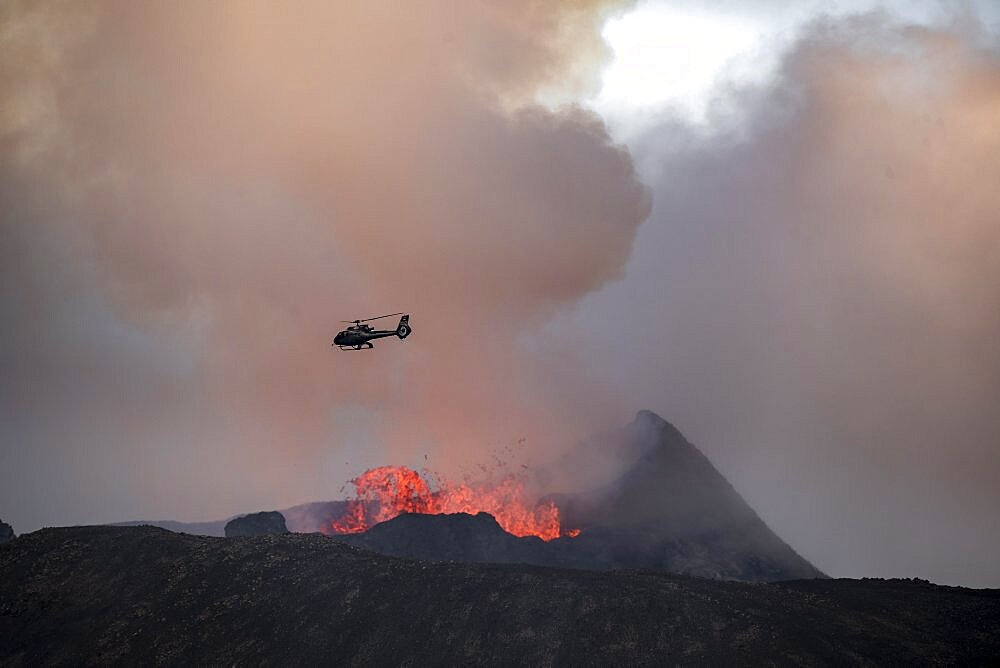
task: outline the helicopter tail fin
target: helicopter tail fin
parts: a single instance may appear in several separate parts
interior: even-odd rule
[[[397,336],[401,339],[405,339],[412,332],[412,328],[410,326],[408,322],[409,318],[409,313],[402,316],[396,329]]]

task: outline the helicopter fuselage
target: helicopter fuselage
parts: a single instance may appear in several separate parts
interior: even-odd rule
[[[369,329],[367,330],[350,328],[340,332],[334,338],[333,345],[344,347],[357,347],[367,345],[367,347],[372,347],[369,342],[372,340],[397,335],[396,330],[377,330]]]
[[[364,348],[373,348],[372,340],[393,336],[404,339],[410,334],[412,330],[408,323],[409,315],[404,315],[395,330],[376,330],[360,321],[337,334],[334,338],[332,345],[338,346],[343,350],[360,350]]]

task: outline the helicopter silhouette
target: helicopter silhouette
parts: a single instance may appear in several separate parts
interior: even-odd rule
[[[397,336],[401,339],[405,339],[413,331],[408,322],[410,314],[394,313],[385,315],[343,322],[353,324],[336,335],[331,345],[336,345],[342,350],[359,350],[373,348],[372,340],[391,336]],[[366,323],[373,320],[395,316],[402,315],[395,330],[376,330]]]

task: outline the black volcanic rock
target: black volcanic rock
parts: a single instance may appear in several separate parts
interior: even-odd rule
[[[403,514],[374,526],[366,532],[332,537],[337,540],[385,555],[436,562],[451,561],[550,565],[556,561],[544,542],[536,537],[519,538],[503,530],[492,515],[482,512],[474,516],[466,513],[442,514]]]
[[[718,581],[664,573],[621,571],[602,573],[510,565],[438,564],[384,557],[316,534],[282,534],[231,540],[178,534],[151,527],[100,527],[45,529],[0,546],[0,665],[105,664],[241,665],[267,663],[283,665],[775,665],[874,665],[991,664],[1000,656],[1000,590],[971,590],[903,580],[814,580],[769,584]]]
[[[276,511],[266,511],[241,516],[229,521],[225,526],[225,537],[246,536],[255,536],[273,534],[283,534],[288,532],[283,515]]]
[[[5,523],[0,519],[0,543],[4,543],[13,540],[15,537],[14,531],[10,525]]]

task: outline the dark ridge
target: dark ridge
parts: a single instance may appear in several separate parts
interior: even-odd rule
[[[265,535],[272,534],[282,534],[288,532],[283,514],[276,511],[265,511],[242,516],[229,521],[224,527],[226,537]]]
[[[107,526],[121,526],[125,527],[148,526],[156,527],[177,533],[184,533],[194,535],[217,537],[225,536],[224,527],[230,519],[201,522],[184,522],[173,520],[140,520],[112,523]]]
[[[903,665],[995,663],[1000,654],[1000,590],[969,590],[913,581],[814,580],[772,584],[730,582],[663,573],[624,571],[604,573],[525,566],[421,562],[382,556],[313,533],[220,539],[173,533],[152,527],[99,527],[44,529],[0,546],[0,665],[101,664],[245,664],[504,665],[846,664]]]
[[[337,540],[385,555],[436,562],[449,561],[503,563],[531,563],[544,565],[550,562],[544,552],[544,543],[538,538],[518,538],[503,530],[492,515],[482,512],[474,516],[464,513],[431,515],[423,514],[404,514],[376,525],[366,532],[332,537]]]
[[[347,501],[325,501],[305,503],[279,510],[285,519],[288,530],[294,532],[313,532],[320,531],[328,527],[332,521],[341,517],[347,509]],[[206,536],[223,537],[225,533],[224,528],[227,523],[239,515],[222,520],[202,522],[184,522],[173,520],[148,520],[113,523],[112,526],[154,526],[175,532]]]
[[[14,539],[15,535],[12,527],[8,524],[0,520],[0,543],[4,543]]]

